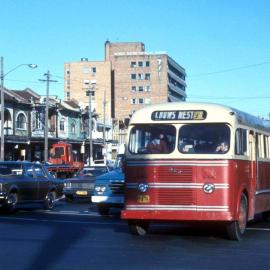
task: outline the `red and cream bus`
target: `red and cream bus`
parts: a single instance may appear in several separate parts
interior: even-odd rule
[[[145,234],[151,221],[206,221],[221,222],[225,225],[229,239],[240,240],[245,232],[247,221],[253,219],[255,214],[262,213],[266,217],[270,215],[270,123],[248,114],[226,106],[207,103],[184,103],[169,103],[149,106],[134,113],[129,125],[126,157],[125,176],[126,180],[125,197],[125,207],[120,217],[128,221],[130,232],[141,235]]]

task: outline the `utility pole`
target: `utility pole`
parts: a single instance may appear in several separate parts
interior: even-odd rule
[[[93,148],[92,131],[92,110],[91,106],[92,100],[92,95],[95,91],[95,83],[92,83],[90,88],[88,90],[87,88],[86,94],[89,98],[88,113],[89,111],[89,166],[91,166],[93,162]]]
[[[106,133],[105,134],[106,130],[105,126],[106,122],[106,89],[104,92],[103,107],[103,137],[104,153],[104,157],[105,163],[107,158],[107,153],[106,138],[105,139],[106,135],[105,137]]]
[[[44,146],[44,162],[48,162],[48,125],[49,107],[49,86],[50,82],[58,82],[55,80],[51,80],[50,77],[51,76],[50,71],[46,71],[48,72],[43,75],[46,76],[46,79],[39,79],[39,81],[46,82],[46,99],[45,114],[45,118],[44,135],[44,141],[45,139]]]
[[[5,109],[4,100],[4,81],[3,64],[3,57],[1,57],[1,145],[0,160],[4,161],[4,107]]]
[[[27,66],[30,68],[35,68],[38,66],[35,64],[20,64],[16,66],[10,70],[8,72],[4,73],[4,69],[3,65],[4,59],[1,55],[1,66],[0,64],[1,70],[0,74],[1,80],[1,106],[0,104],[1,110],[1,145],[0,156],[0,160],[3,161],[4,159],[5,145],[4,142],[4,125],[5,121],[4,116],[5,102],[4,97],[5,99],[4,92],[5,92],[4,87],[4,80],[5,76],[22,66]]]

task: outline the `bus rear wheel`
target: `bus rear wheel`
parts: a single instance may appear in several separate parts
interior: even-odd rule
[[[128,224],[130,233],[134,235],[136,235],[143,236],[147,234],[149,226],[149,222],[143,221],[129,221]]]
[[[243,236],[245,232],[247,223],[248,215],[248,207],[247,198],[245,194],[242,194],[241,196],[239,208],[239,213],[238,220],[234,221],[227,225],[226,230],[227,228],[227,234],[229,239],[238,241],[242,240]]]

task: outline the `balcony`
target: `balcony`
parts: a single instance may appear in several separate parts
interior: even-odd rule
[[[185,91],[184,91],[178,87],[174,85],[171,83],[169,83],[168,86],[169,90],[176,93],[177,95],[182,96],[185,98],[187,97],[185,96],[187,96]]]
[[[168,70],[168,73],[171,78],[183,85],[186,86],[186,84],[185,80],[184,80],[179,77],[174,73],[170,70]]]

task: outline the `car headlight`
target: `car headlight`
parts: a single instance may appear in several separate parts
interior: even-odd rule
[[[104,193],[106,189],[106,186],[100,185],[96,185],[94,189],[95,189],[95,193],[96,192],[100,195]]]

